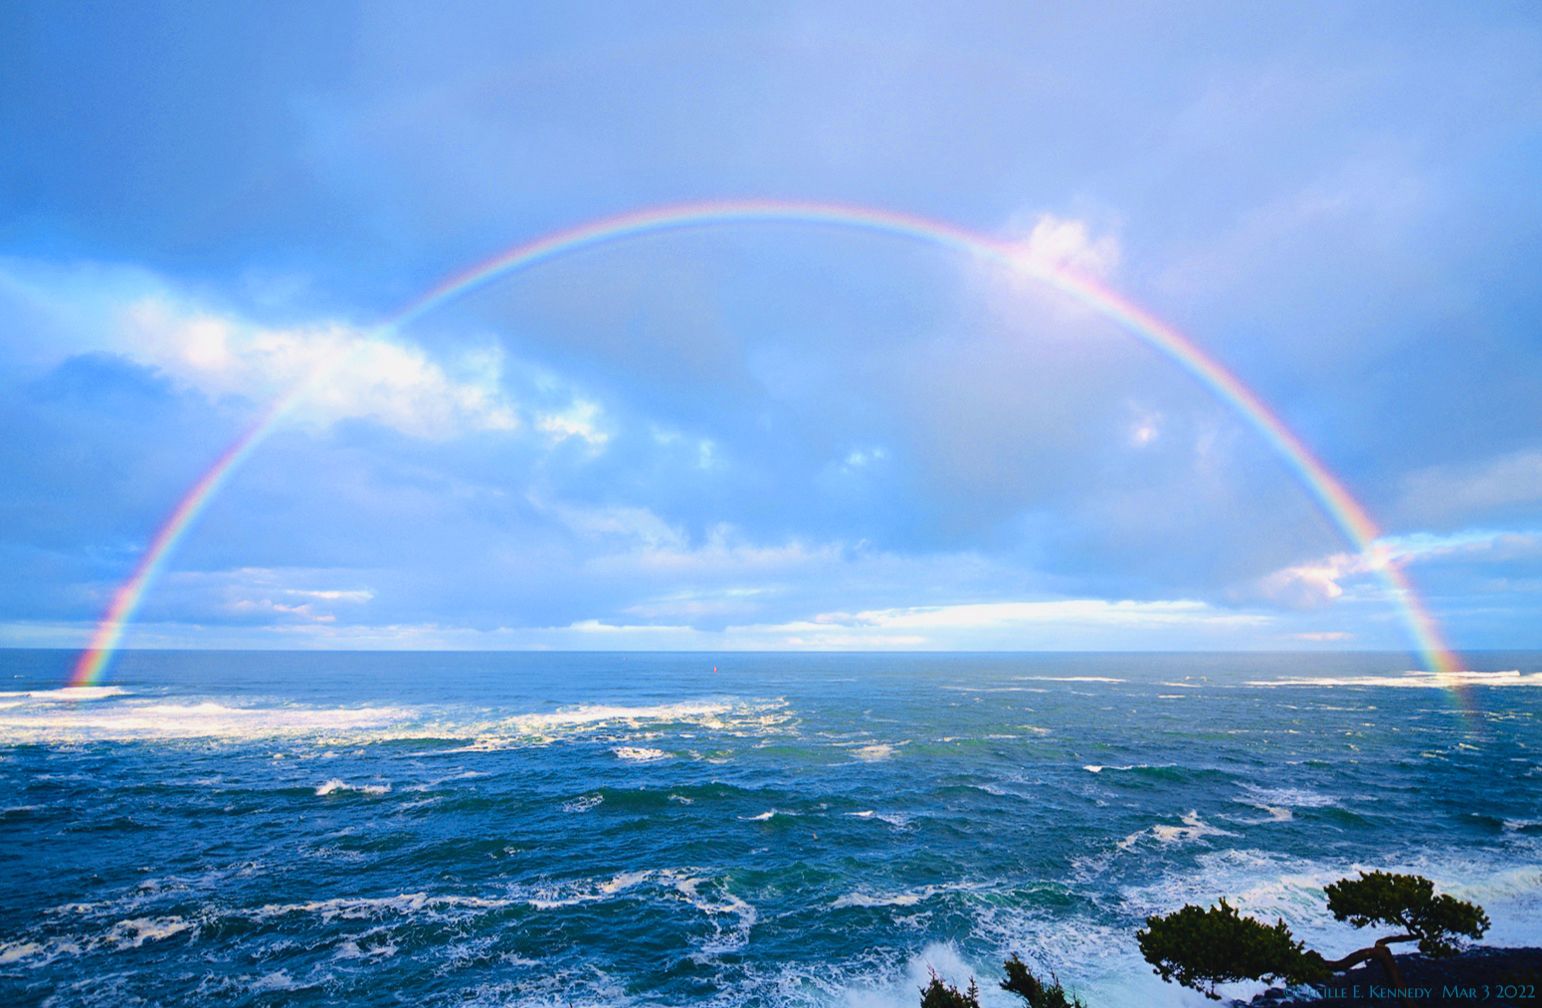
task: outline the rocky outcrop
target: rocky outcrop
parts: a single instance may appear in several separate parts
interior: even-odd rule
[[[1404,982],[1401,990],[1392,986],[1378,963],[1370,962],[1338,974],[1330,982],[1292,989],[1272,988],[1247,1002],[1233,1002],[1234,1008],[1396,1008],[1403,999],[1415,1008],[1542,1008],[1542,948],[1510,948],[1476,947],[1451,957],[1435,958],[1414,954],[1399,954],[1396,959]]]

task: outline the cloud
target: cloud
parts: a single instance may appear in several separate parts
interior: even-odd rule
[[[1285,605],[1310,608],[1344,597],[1356,580],[1391,567],[1446,561],[1479,561],[1510,560],[1542,552],[1542,532],[1470,530],[1447,535],[1423,533],[1379,539],[1367,553],[1340,552],[1319,559],[1282,568],[1261,579],[1258,586],[1263,596]]]
[[[610,440],[610,435],[599,426],[601,410],[599,404],[578,398],[564,411],[541,414],[536,421],[536,426],[557,441],[578,438],[594,448],[602,447]]]
[[[575,636],[601,636],[638,643],[648,640],[690,648],[843,650],[862,649],[1020,649],[1130,646],[1140,640],[1161,642],[1165,637],[1187,643],[1197,639],[1236,639],[1271,625],[1272,617],[1254,612],[1226,611],[1193,600],[1115,601],[1100,599],[1046,599],[1042,600],[899,607],[851,612],[832,611],[780,622],[732,623],[716,631],[705,631],[687,624],[633,624],[588,620],[543,635],[558,647]]]
[[[294,643],[315,646],[577,649],[750,650],[894,650],[1138,648],[1154,643],[1188,647],[1197,641],[1245,644],[1274,624],[1265,614],[1219,610],[1194,600],[1144,602],[1091,599],[1049,599],[1017,602],[906,607],[850,613],[832,612],[773,622],[732,622],[717,628],[702,627],[690,619],[665,620],[584,618],[559,626],[500,627],[480,630],[441,624],[321,625],[325,621],[280,609],[287,618],[273,628]],[[158,628],[152,625],[140,629],[145,641],[153,640]]]
[[[1119,240],[1112,234],[1094,235],[1088,223],[1080,219],[1060,217],[1051,213],[1037,213],[1029,226],[1019,216],[1005,230],[1010,235],[1023,235],[1014,239],[1014,257],[1026,265],[1041,269],[1065,269],[1073,272],[1106,279],[1116,271],[1122,255]]]
[[[928,606],[821,615],[812,621],[817,624],[866,626],[930,631],[1013,627],[1040,624],[1093,626],[1144,627],[1185,624],[1257,625],[1265,620],[1254,614],[1220,612],[1201,602],[1189,600],[1165,601],[1112,601],[1100,599],[1066,599],[1060,600],[981,603],[958,605]]]
[[[502,353],[495,346],[462,356],[451,370],[431,359],[421,347],[336,322],[289,328],[268,327],[162,296],[142,297],[120,309],[118,351],[210,396],[233,395],[271,401],[309,382],[298,412],[312,423],[328,424],[344,419],[367,418],[413,436],[441,438],[472,430],[513,430],[519,426],[517,410],[501,391]]]

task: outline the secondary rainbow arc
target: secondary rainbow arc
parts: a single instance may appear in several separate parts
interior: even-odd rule
[[[992,261],[1056,290],[1109,319],[1191,374],[1260,434],[1359,553],[1381,559],[1375,565],[1422,659],[1464,707],[1470,706],[1457,672],[1458,666],[1435,621],[1402,569],[1376,544],[1380,532],[1366,510],[1331,471],[1249,386],[1180,332],[1095,279],[1029,255],[1022,244],[918,215],[844,204],[769,200],[700,201],[633,211],[552,232],[514,246],[438,283],[374,329],[376,337],[386,337],[437,309],[499,279],[559,257],[609,243],[676,230],[753,223],[819,225],[868,231],[912,240]],[[153,538],[128,580],[119,587],[71,677],[72,686],[99,682],[145,594],[188,529],[232,475],[315,382],[313,378],[284,397],[234,443],[187,492]]]

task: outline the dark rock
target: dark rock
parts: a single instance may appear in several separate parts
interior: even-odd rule
[[[1452,957],[1435,958],[1414,954],[1396,955],[1405,988],[1411,992],[1406,1000],[1416,1008],[1542,1008],[1542,948],[1512,948],[1476,947]],[[1271,988],[1247,1002],[1232,1002],[1236,1008],[1398,1008],[1400,998],[1378,963],[1367,963],[1337,975],[1330,982],[1287,989]]]

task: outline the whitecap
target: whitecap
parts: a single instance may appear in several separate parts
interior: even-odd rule
[[[314,793],[318,796],[325,796],[342,791],[349,791],[372,795],[381,795],[390,792],[391,784],[351,784],[333,777],[317,787]]]
[[[563,803],[561,807],[562,811],[572,813],[581,813],[589,811],[603,803],[603,795],[597,794],[591,794],[578,797]]]
[[[138,918],[120,921],[109,930],[104,939],[118,949],[138,948],[146,942],[163,940],[194,928],[194,924],[180,917],[173,916],[158,918]]]
[[[478,912],[511,906],[510,899],[457,895],[429,895],[423,891],[386,897],[343,897],[289,904],[270,904],[245,912],[244,916],[254,920],[264,920],[296,913],[317,914],[325,921],[374,919],[386,915],[415,916],[445,916],[450,912]]]
[[[1145,830],[1138,831],[1124,838],[1116,845],[1123,850],[1128,850],[1145,837],[1149,836],[1161,844],[1175,844],[1199,839],[1210,836],[1236,836],[1236,834],[1204,822],[1196,810],[1192,810],[1180,817],[1182,825],[1157,824]]]
[[[642,747],[622,746],[612,750],[617,757],[623,760],[635,762],[652,762],[670,758],[668,753],[660,749]]]
[[[762,822],[768,821],[774,817],[779,816],[795,817],[800,813],[773,808],[767,811],[751,816],[743,816],[737,817],[742,821]]]
[[[849,893],[837,898],[831,905],[835,909],[851,907],[910,907],[941,894],[974,891],[980,887],[966,883],[925,885],[917,889],[887,894],[873,894],[863,891]]]
[[[65,705],[53,702],[0,711],[0,742],[55,744],[88,741],[153,741],[203,739],[241,741],[279,737],[349,734],[378,729],[413,716],[413,710],[399,707],[353,707],[311,708],[284,706],[234,706],[212,700],[178,702],[157,700]]]
[[[1301,808],[1320,808],[1340,805],[1337,800],[1329,796],[1305,789],[1284,787],[1267,788],[1244,784],[1243,789],[1246,793],[1245,803],[1264,809],[1272,807]]]
[[[130,691],[120,686],[67,686],[54,689],[18,691],[0,691],[0,698],[7,700],[30,700],[42,702],[73,702],[99,700],[119,696],[129,695]]]
[[[26,941],[0,944],[0,965],[8,965],[40,954],[44,951],[44,947],[36,942]]]
[[[1022,675],[1014,677],[1021,680],[1045,681],[1075,683],[1123,683],[1128,681],[1123,678],[1096,676],[1062,676],[1040,675]]]
[[[1245,685],[1256,687],[1376,687],[1443,689],[1459,686],[1511,687],[1542,687],[1542,672],[1522,673],[1518,670],[1490,672],[1467,670],[1442,674],[1416,670],[1410,670],[1399,674],[1335,677],[1297,677],[1268,680],[1249,680]]]

